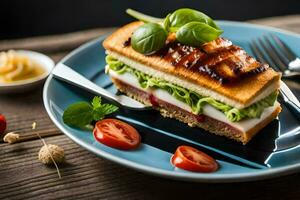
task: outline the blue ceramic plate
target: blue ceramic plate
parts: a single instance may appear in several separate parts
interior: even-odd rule
[[[100,156],[120,164],[146,173],[174,179],[204,182],[233,182],[263,179],[292,173],[300,170],[300,146],[279,152],[275,152],[274,140],[280,135],[299,126],[299,123],[284,106],[279,118],[271,123],[248,144],[244,146],[236,142],[208,133],[201,129],[188,127],[184,124],[172,119],[163,118],[155,111],[130,111],[122,109],[112,117],[125,121],[136,127],[142,135],[142,144],[138,149],[131,151],[123,151],[110,148],[95,141],[91,132],[79,130],[66,126],[62,121],[63,110],[69,105],[75,102],[85,100],[89,101],[93,95],[57,80],[50,75],[44,87],[43,99],[48,114],[57,127],[69,137],[84,148]],[[107,75],[104,74],[105,58],[105,52],[101,43],[105,37],[101,37],[82,46],[71,53],[61,61],[94,82],[112,92],[117,92]],[[230,39],[236,44],[241,46],[248,52],[252,54],[248,43],[253,39],[268,33],[275,34],[283,40],[300,56],[300,36],[292,33],[272,28],[235,22],[219,21],[219,24],[225,32],[223,36]],[[194,173],[174,168],[170,163],[170,158],[176,147],[183,144],[191,145],[211,155],[217,159],[221,168],[215,173]],[[296,96],[300,95],[299,86],[298,89],[292,88]]]

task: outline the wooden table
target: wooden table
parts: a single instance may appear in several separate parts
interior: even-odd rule
[[[215,199],[240,197],[244,199],[300,199],[300,173],[274,179],[254,182],[222,184],[188,183],[164,179],[140,173],[98,157],[77,145],[59,131],[50,120],[43,106],[42,97],[42,87],[31,93],[0,96],[0,112],[6,116],[8,121],[8,131],[17,131],[27,140],[11,145],[0,142],[0,199],[77,199],[81,198],[88,199],[164,199],[172,197],[177,198],[184,198],[188,196],[192,196],[198,199]],[[68,34],[8,41],[0,41],[0,50],[13,49],[30,49],[46,53],[56,61],[81,44],[89,40],[112,30],[110,27],[91,30]],[[59,167],[63,178],[59,180],[55,168],[44,166],[37,158],[38,152],[42,145],[41,141],[37,138],[36,132],[43,136],[48,144],[57,144],[65,148],[66,163]],[[300,15],[295,16],[279,17],[251,21],[255,23],[278,27],[300,33]],[[34,121],[38,124],[36,130],[31,130],[31,125]]]

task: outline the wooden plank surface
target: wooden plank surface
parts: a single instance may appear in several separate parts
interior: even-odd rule
[[[42,36],[38,37],[21,39],[0,41],[0,50],[13,49],[27,49],[32,50],[39,51],[50,54],[50,55],[56,52],[68,51],[77,47],[77,46],[97,37],[108,33],[114,30],[114,28],[99,28],[95,29],[77,32],[60,35]]]
[[[300,199],[300,173],[270,180],[242,183],[220,184],[188,183],[164,179],[140,173],[113,163],[98,157],[80,147],[65,136],[54,126],[47,115],[42,102],[42,88],[38,88],[34,92],[30,93],[0,96],[0,112],[6,116],[9,124],[8,131],[16,131],[24,138],[23,142],[11,145],[0,142],[0,199],[101,199],[155,199],[184,198],[191,196],[203,199],[220,199],[225,197],[249,199]],[[81,44],[98,36],[113,30],[113,28],[104,29],[100,28],[86,31],[62,35],[23,39],[8,41],[0,41],[0,50],[13,49],[29,49],[36,50],[46,53],[56,61]],[[55,168],[47,167],[40,163],[37,158],[38,151],[42,145],[37,136],[37,132],[49,143],[57,144],[65,148],[66,163],[60,166],[63,179],[58,179]],[[300,33],[300,15],[256,20],[250,22],[282,28]],[[36,130],[31,130],[31,125],[34,121],[38,124]]]

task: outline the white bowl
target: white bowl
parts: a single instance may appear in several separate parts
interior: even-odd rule
[[[31,59],[38,63],[45,71],[44,73],[36,77],[24,80],[16,81],[15,81],[11,83],[0,83],[0,94],[15,93],[25,92],[33,89],[43,84],[48,75],[50,74],[55,65],[53,60],[49,57],[41,53],[36,52],[27,50],[16,50],[17,53],[28,56]]]

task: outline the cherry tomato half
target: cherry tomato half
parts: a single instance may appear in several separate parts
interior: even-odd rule
[[[141,141],[141,137],[136,129],[130,125],[126,123],[119,120],[113,119],[103,119],[105,120],[98,121],[95,126],[94,131],[93,131],[95,139],[99,142],[111,147],[114,148],[125,150],[133,149],[139,146],[139,145]]]
[[[218,169],[218,165],[214,158],[213,158],[206,154],[192,147],[188,146],[179,146],[174,154],[171,159],[171,163],[175,166],[182,169],[197,172],[213,172],[217,170]]]
[[[3,134],[6,129],[7,124],[6,120],[4,116],[0,114],[0,135]]]

